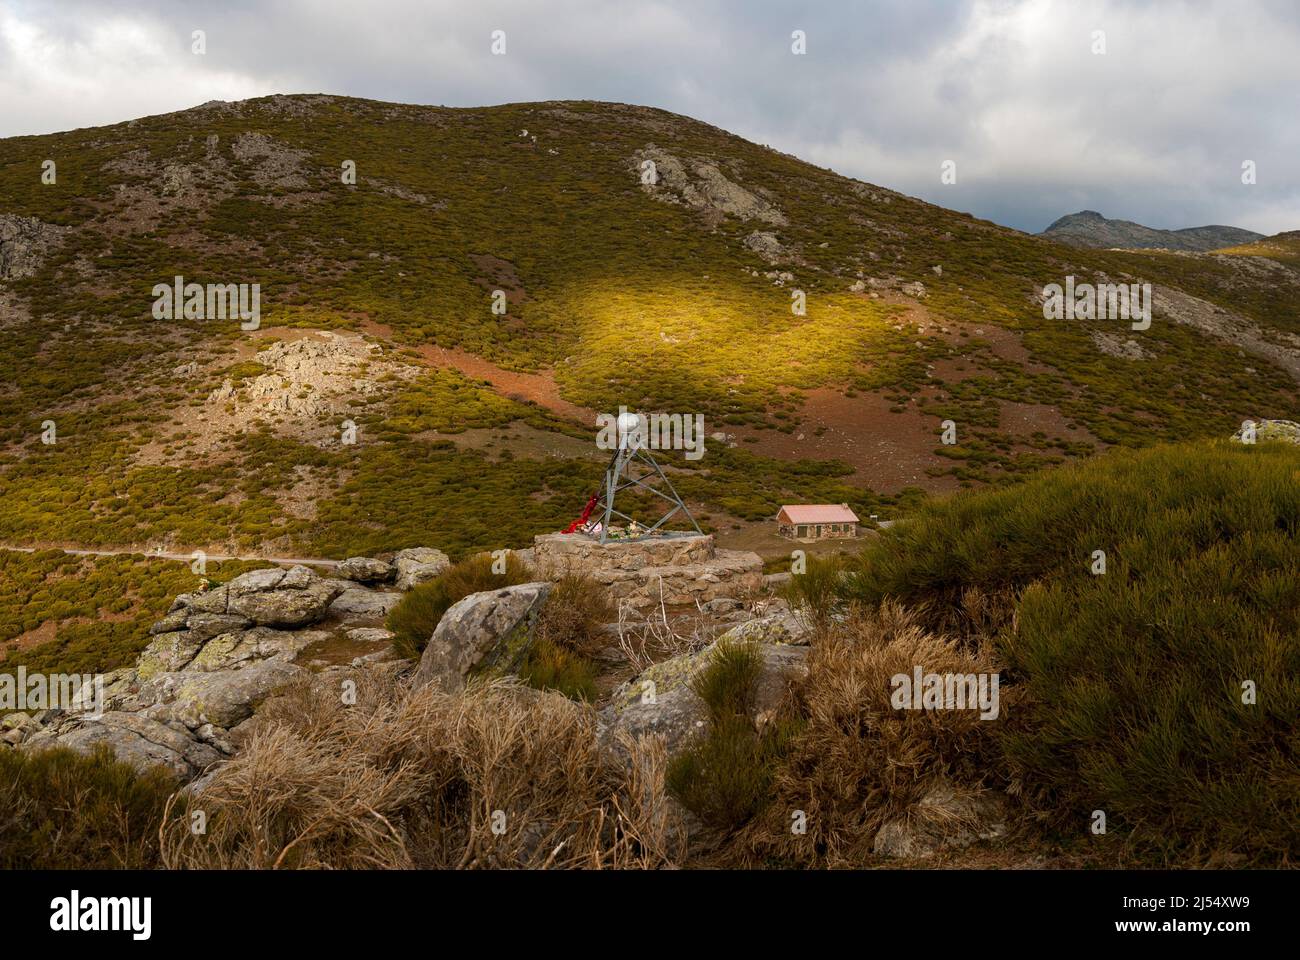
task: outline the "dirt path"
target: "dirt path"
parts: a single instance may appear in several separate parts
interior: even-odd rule
[[[28,547],[0,544],[0,550],[30,553],[53,549],[72,555],[83,556],[108,556],[139,555],[153,559],[162,559],[188,562],[194,560],[193,551],[187,553],[145,550],[137,548],[113,548],[105,549],[77,548],[60,545],[45,547]],[[207,560],[219,562],[231,560],[244,561],[263,561],[279,565],[301,565],[337,567],[341,561],[315,558],[269,557],[257,555],[226,555],[204,552]]]

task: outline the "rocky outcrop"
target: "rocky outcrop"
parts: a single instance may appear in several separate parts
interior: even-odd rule
[[[284,142],[260,132],[245,132],[236,137],[232,144],[232,152],[236,159],[249,165],[254,179],[260,186],[290,189],[301,189],[307,185],[305,162],[309,155],[307,151],[292,147]]]
[[[217,749],[199,739],[181,724],[167,724],[136,712],[112,711],[96,719],[68,718],[37,733],[24,743],[24,748],[33,749],[58,745],[88,754],[100,745],[106,745],[121,759],[143,771],[160,763],[183,779],[190,779],[223,756]]]
[[[691,687],[691,680],[712,661],[720,642],[716,642],[697,653],[680,656],[654,665],[618,688],[600,714],[605,736],[612,742],[620,730],[634,736],[661,734],[670,753],[674,753],[705,730],[708,716],[706,705]],[[762,664],[753,694],[749,715],[758,728],[765,725],[781,704],[792,680],[806,673],[807,647],[755,644]]]
[[[168,614],[150,629],[152,638],[134,666],[105,676],[103,714],[47,712],[28,718],[11,740],[27,750],[60,745],[87,752],[104,743],[125,760],[142,769],[160,762],[186,780],[233,751],[230,729],[248,719],[260,703],[280,687],[309,675],[294,662],[304,649],[331,637],[325,630],[291,629],[318,623],[328,615],[333,601],[354,585],[349,581],[323,579],[303,566],[287,569],[271,568],[251,571],[213,589],[177,596]]]
[[[878,832],[873,842],[873,852],[882,856],[906,859],[928,858],[944,850],[964,848],[980,840],[998,839],[1007,833],[1007,811],[1003,796],[993,791],[960,789],[946,782],[940,782],[930,789],[905,817],[884,823]]]
[[[385,356],[382,346],[358,334],[313,329],[293,339],[277,340],[251,357],[250,362],[259,366],[261,371],[244,378],[227,378],[207,395],[201,418],[205,430],[216,436],[244,430],[252,418],[275,428],[322,444],[338,442],[341,421],[355,415],[358,408],[381,402],[392,390],[395,383],[412,379],[419,372],[414,366]],[[365,442],[360,430],[352,441]]]
[[[643,608],[662,601],[669,605],[700,604],[719,598],[735,598],[758,591],[762,584],[762,560],[756,553],[716,549],[712,535],[676,534],[602,544],[586,535],[549,534],[536,537],[533,550],[535,567],[542,576],[557,577],[572,569],[587,575],[607,589],[612,600]]]
[[[49,251],[61,241],[65,228],[45,223],[35,218],[4,214],[0,214],[0,280],[12,280],[30,277],[37,271]]]
[[[399,590],[409,590],[416,585],[434,579],[448,568],[451,564],[449,557],[440,550],[429,548],[412,548],[399,551],[395,556],[393,562],[396,572],[396,585]]]
[[[227,730],[251,716],[256,706],[278,688],[306,676],[307,671],[277,656],[228,669],[209,671],[189,670],[159,674],[142,686],[138,694],[139,702],[148,707],[150,716],[176,721],[193,731],[206,724]]]
[[[707,161],[694,159],[683,160],[651,143],[633,156],[634,167],[639,178],[645,175],[645,161],[654,163],[655,178],[653,183],[642,182],[646,191],[660,191],[664,198],[696,208],[718,222],[728,215],[744,220],[757,220],[776,226],[784,226],[788,222],[785,216],[773,203],[729,179],[716,165]]]
[[[769,264],[777,264],[789,259],[789,255],[785,248],[774,233],[763,231],[756,231],[746,236],[743,245]]]
[[[1090,336],[1094,344],[1102,354],[1117,358],[1131,360],[1143,360],[1148,358],[1151,354],[1133,338],[1126,338],[1103,331],[1095,330],[1090,332]]]
[[[334,600],[345,589],[336,581],[324,581],[305,567],[296,566],[287,571],[276,568],[249,572],[216,589],[212,594],[225,594],[225,613],[242,615],[257,625],[296,627],[319,621]],[[210,602],[220,605],[220,598]]]
[[[467,677],[476,672],[509,672],[516,666],[527,646],[532,625],[551,590],[551,583],[533,582],[470,595],[450,607],[440,621],[424,652],[414,679],[416,687],[437,681],[447,691],[463,690]]]
[[[1255,438],[1256,442],[1281,441],[1300,444],[1300,423],[1286,420],[1261,419],[1249,422],[1254,424]],[[1246,427],[1244,423],[1233,435],[1232,440],[1242,442],[1245,435]]]
[[[748,620],[730,629],[719,638],[719,642],[752,642],[788,645],[809,645],[812,632],[811,626],[803,615],[784,609]]]
[[[364,583],[379,583],[391,581],[396,575],[396,569],[392,564],[382,560],[365,557],[351,557],[339,564],[335,572],[342,579]]]
[[[360,620],[383,620],[401,599],[400,593],[373,589],[348,582],[348,584],[330,606],[329,613],[344,622],[352,622]]]

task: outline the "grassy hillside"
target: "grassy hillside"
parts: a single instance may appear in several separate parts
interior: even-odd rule
[[[1299,276],[1288,264],[1261,275],[1261,258],[1108,253],[1067,248],[834,174],[684,117],[644,107],[584,102],[522,104],[464,110],[301,95],[222,104],[95,129],[0,141],[0,212],[48,225],[49,248],[33,274],[0,282],[0,497],[0,542],[286,546],[336,555],[431,542],[453,551],[521,544],[575,516],[599,475],[599,458],[548,452],[591,442],[591,413],[628,406],[705,414],[707,431],[731,434],[697,463],[680,462],[682,485],[715,530],[771,515],[782,501],[847,501],[864,514],[913,502],[910,490],[1005,481],[1108,446],[1227,434],[1245,417],[1283,416],[1297,404],[1296,381],[1277,362],[1168,317],[1139,334],[1117,321],[1044,321],[1034,292],[1068,274],[1174,284],[1289,348],[1284,333],[1300,331]],[[383,347],[382,358],[403,368],[376,378],[380,390],[316,415],[253,417],[239,403],[210,399],[226,379],[242,390],[263,372],[253,353],[310,331],[348,331]],[[179,274],[191,281],[262,285],[262,330],[246,333],[233,321],[152,319],[152,287]],[[1144,359],[1114,355],[1098,346],[1110,335],[1139,340]],[[939,444],[940,421],[956,421],[958,444]],[[644,185],[640,163],[657,157],[660,181]],[[358,424],[357,444],[338,443],[342,420]],[[57,183],[40,182],[42,160],[56,160]],[[57,423],[58,444],[40,443],[45,421]],[[806,314],[791,313],[794,289],[806,293]],[[493,314],[492,291],[503,290],[509,309]],[[340,177],[346,160],[356,163],[355,185]]]

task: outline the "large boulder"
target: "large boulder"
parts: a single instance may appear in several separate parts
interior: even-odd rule
[[[299,666],[277,659],[266,659],[235,669],[225,669],[208,672],[184,671],[158,674],[142,686],[138,695],[141,702],[149,706],[148,714],[159,719],[179,721],[192,731],[206,724],[229,728],[249,717],[260,703],[279,687],[308,676],[308,672]]]
[[[393,565],[385,561],[364,557],[352,557],[340,563],[336,569],[337,576],[346,580],[368,583],[389,581],[395,576],[396,570]]]
[[[691,681],[712,662],[721,640],[696,653],[683,655],[655,664],[617,689],[599,716],[608,738],[623,730],[635,737],[651,734],[663,734],[669,754],[677,752],[706,727],[708,714],[706,705],[693,689]],[[751,703],[751,718],[759,727],[768,722],[781,704],[792,681],[806,673],[807,647],[759,643],[754,645],[761,657],[761,667]]]
[[[161,763],[182,779],[191,778],[223,757],[218,750],[190,734],[184,727],[172,726],[138,712],[106,712],[99,717],[83,716],[69,718],[30,737],[23,745],[23,749],[42,749],[57,746],[67,747],[82,753],[89,753],[101,743],[110,747],[118,758],[142,771]]]
[[[345,622],[354,622],[358,620],[382,620],[401,601],[401,594],[391,591],[380,591],[351,583],[329,606],[330,614]]]
[[[516,664],[528,642],[532,625],[553,586],[546,582],[532,582],[474,594],[459,601],[445,612],[423,654],[414,679],[416,687],[437,681],[446,691],[463,690],[467,676],[479,670],[507,672]]]
[[[1277,420],[1261,419],[1256,421],[1247,421],[1254,424],[1256,442],[1282,441],[1300,444],[1300,423],[1287,420]],[[1242,443],[1246,428],[1245,424],[1234,433],[1232,439]]]
[[[305,567],[295,566],[288,571],[276,570],[257,570],[244,574],[227,584],[227,612],[241,615],[262,626],[299,627],[317,622],[324,617],[330,605],[345,589],[338,581],[322,579]]]
[[[151,632],[170,632],[188,625],[194,614],[235,615],[260,626],[298,627],[317,622],[324,617],[331,603],[348,586],[344,581],[323,579],[304,566],[295,566],[290,569],[268,568],[251,571],[213,589],[180,595],[174,600],[166,617]]]
[[[429,548],[410,548],[398,552],[394,558],[394,566],[396,570],[396,585],[399,590],[409,590],[419,584],[434,579],[451,566],[450,558],[440,550]]]

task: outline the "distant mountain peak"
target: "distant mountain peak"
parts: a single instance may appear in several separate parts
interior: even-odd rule
[[[1043,231],[1041,235],[1060,242],[1082,247],[1144,249],[1160,248],[1187,251],[1205,251],[1252,242],[1263,238],[1262,234],[1230,226],[1213,225],[1172,230],[1165,230],[1148,227],[1131,221],[1108,219],[1097,211],[1085,210],[1058,218]]]

